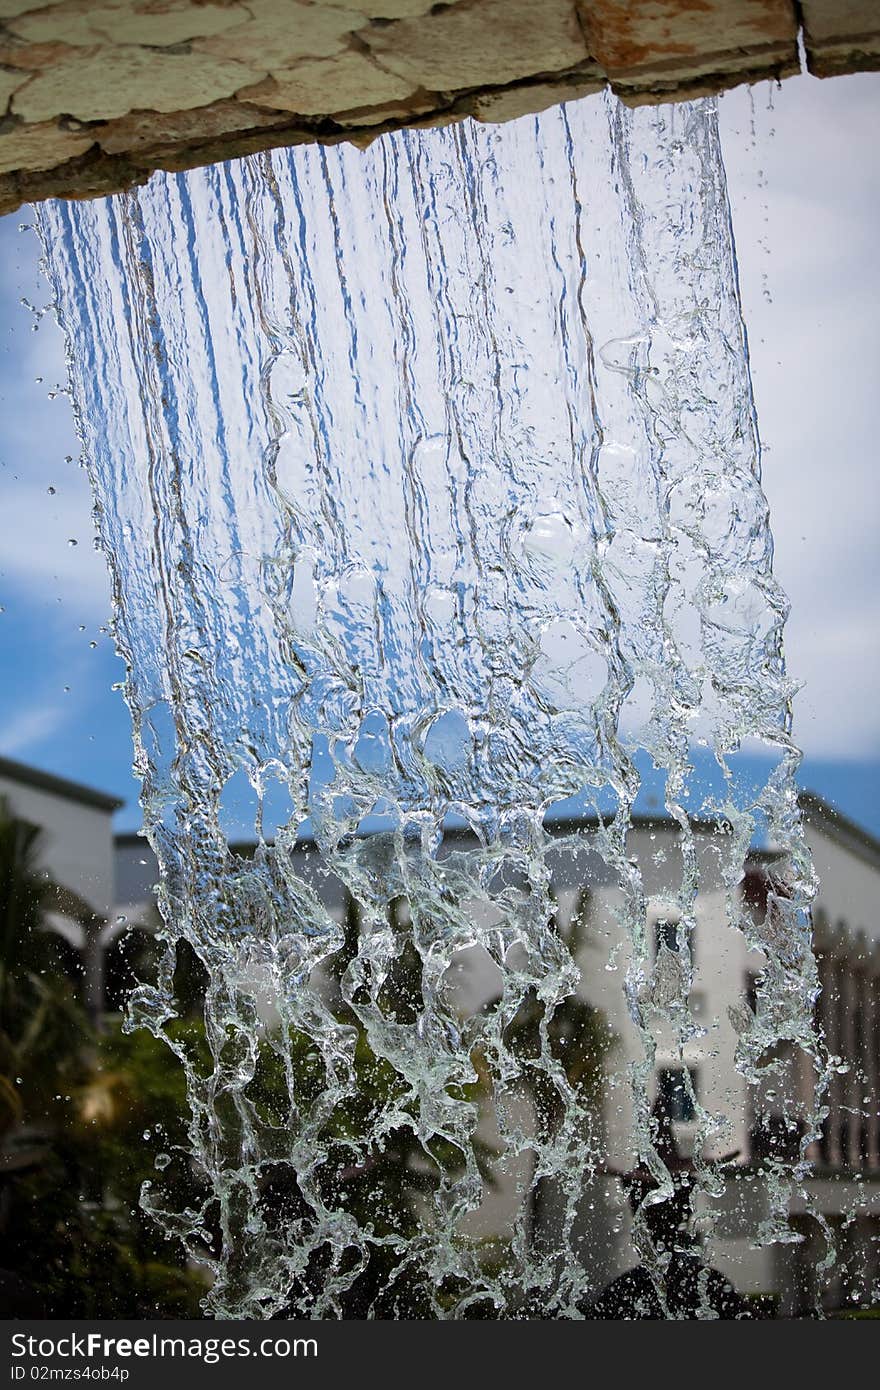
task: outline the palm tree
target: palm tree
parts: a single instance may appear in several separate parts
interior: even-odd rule
[[[88,927],[96,920],[92,911],[77,895],[53,882],[40,865],[44,836],[42,830],[13,814],[6,799],[0,796],[0,1141],[20,1122],[26,1109],[31,1114],[45,1110],[46,1089],[58,1089],[58,1077],[77,1066],[77,1042],[85,1042],[89,1026],[72,981],[83,972],[79,954],[57,933],[48,928],[47,913],[54,909]]]

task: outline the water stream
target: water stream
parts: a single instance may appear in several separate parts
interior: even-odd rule
[[[776,581],[714,102],[628,111],[606,96],[495,127],[473,123],[387,135],[369,148],[307,146],[150,181],[147,187],[96,202],[42,204],[38,213],[114,597],[146,831],[158,858],[166,956],[158,979],[136,991],[129,1022],[164,1036],[188,1072],[190,1151],[163,1155],[143,1203],[211,1274],[206,1309],[217,1316],[578,1316],[593,1288],[585,1200],[608,1167],[609,1105],[630,1133],[631,1161],[653,1176],[648,1206],[671,1195],[671,1176],[651,1108],[658,1039],[684,1059],[707,1029],[692,1007],[691,942],[710,871],[728,924],[762,954],[756,1011],[734,1011],[738,1073],[755,1097],[774,1086],[801,1153],[767,1160],[759,1240],[789,1239],[786,1215],[821,1098],[809,916],[814,880],[797,813],[791,696],[781,641],[787,605]],[[599,1008],[576,1007],[589,985],[576,912],[562,913],[556,881],[560,853],[602,866],[623,943],[592,986],[621,994],[638,1049],[624,1066]],[[645,865],[633,851],[633,808],[647,767],[661,791],[674,843],[675,942],[653,953]],[[726,1186],[724,1112],[694,1093],[694,1217],[708,1233]],[[175,959],[185,940],[208,971],[204,1036],[176,1028]],[[765,912],[747,911],[739,886],[754,840],[773,847]],[[517,1187],[507,1228],[487,1238],[479,1226],[492,1175]],[[633,1243],[662,1292],[667,1255],[638,1218]],[[759,786],[739,771],[754,751],[773,769]],[[232,848],[247,804],[253,853]]]

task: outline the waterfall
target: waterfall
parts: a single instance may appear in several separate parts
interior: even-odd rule
[[[806,1175],[805,1147],[820,1114],[823,1063],[811,1023],[817,982],[810,946],[811,865],[799,821],[783,633],[787,602],[772,574],[772,545],[714,101],[629,111],[606,95],[495,127],[470,122],[385,135],[365,152],[343,145],[283,149],[151,182],[114,198],[42,204],[38,215],[113,592],[115,643],[124,659],[145,830],[158,859],[165,954],[158,976],[134,992],[129,1023],[163,1037],[186,1071],[191,1112],[189,1151],[164,1155],[142,1203],[211,1275],[206,1309],[218,1317],[314,1316],[578,1316],[591,1285],[583,1202],[608,1166],[599,1076],[615,1071],[613,1041],[599,1014],[574,1008],[586,985],[582,937],[561,910],[553,874],[561,852],[601,865],[624,947],[595,987],[620,993],[640,1048],[612,1093],[632,1132],[633,1161],[654,1178],[645,1208],[671,1196],[671,1172],[650,1104],[659,1038],[683,1060],[706,1027],[693,1011],[691,945],[711,860],[729,929],[761,955],[756,1011],[734,1011],[737,1074],[754,1097],[774,1083],[801,1138],[799,1156],[767,1160],[762,1240],[789,1239],[785,1210]],[[675,949],[654,952],[647,924],[647,866],[632,851],[634,804],[649,768],[674,831]],[[695,1093],[693,1216],[709,1231],[724,1183],[725,1114]],[[185,942],[207,971],[203,1031],[176,1028],[175,966]],[[507,1165],[522,1187],[503,1239],[479,1238],[480,1205]],[[742,905],[743,865],[756,836],[774,848],[763,916]],[[666,1258],[639,1213],[634,1243],[662,1293]],[[759,751],[773,771],[759,786],[740,774],[746,753]],[[253,853],[231,845],[247,804]],[[565,1040],[580,1027],[589,1085]]]

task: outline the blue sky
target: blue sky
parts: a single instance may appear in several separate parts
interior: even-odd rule
[[[766,448],[764,475],[776,540],[776,571],[793,604],[786,643],[790,672],[804,684],[796,705],[796,734],[806,754],[802,782],[880,835],[880,725],[877,581],[880,492],[876,482],[878,348],[880,165],[875,147],[880,105],[880,75],[865,74],[823,82],[805,77],[724,96],[721,116],[761,432]],[[130,720],[117,685],[123,672],[105,630],[110,598],[103,560],[93,547],[89,494],[67,397],[47,398],[64,374],[61,338],[48,313],[35,331],[22,297],[41,307],[50,295],[38,271],[38,245],[25,209],[0,223],[0,753],[100,787],[126,800],[116,825],[138,826],[137,785],[132,778]]]

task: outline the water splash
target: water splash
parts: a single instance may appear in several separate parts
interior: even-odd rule
[[[218,1316],[500,1316],[580,1313],[591,1284],[579,1212],[606,1160],[598,1080],[609,1040],[595,1011],[576,1011],[583,971],[577,912],[564,923],[553,880],[560,849],[596,855],[617,885],[613,917],[627,932],[625,998],[642,1047],[631,1073],[634,1151],[658,1184],[649,1202],[669,1196],[671,1179],[649,1107],[658,1036],[684,1051],[702,1030],[691,1009],[691,939],[708,870],[697,827],[709,816],[728,920],[763,956],[756,1014],[737,1016],[739,1069],[757,1095],[774,1082],[802,1136],[799,1161],[768,1161],[766,1240],[789,1238],[785,1207],[803,1177],[820,1065],[811,1019],[816,983],[808,929],[813,880],[796,807],[790,695],[781,645],[786,603],[776,583],[714,103],[628,111],[606,96],[494,128],[472,124],[385,136],[368,151],[310,146],[151,181],[146,189],[84,204],[46,204],[38,210],[114,592],[116,642],[125,660],[146,831],[159,860],[166,954],[158,982],[136,991],[131,1021],[165,1038],[188,1072],[191,1155],[169,1157],[142,1200],[213,1276],[207,1307]],[[644,753],[661,775],[680,865],[677,950],[650,954],[644,865],[633,858],[629,839]],[[519,1174],[523,1190],[505,1241],[488,1249],[472,1232],[498,1163]],[[175,966],[184,941],[207,969],[204,1038],[175,1027]],[[712,1157],[726,1120],[694,1096],[699,1200],[711,1205],[726,1177]],[[756,831],[780,849],[762,918],[745,911],[738,887]],[[254,803],[254,857],[230,849],[229,808],[243,784]],[[738,767],[748,747],[767,752],[775,769],[763,787],[747,788]],[[638,1221],[634,1240],[662,1292],[665,1255]],[[462,961],[478,959],[482,989],[461,989]],[[534,1212],[551,1195],[553,1238],[541,1237]],[[713,779],[696,776],[697,747],[712,750]]]

